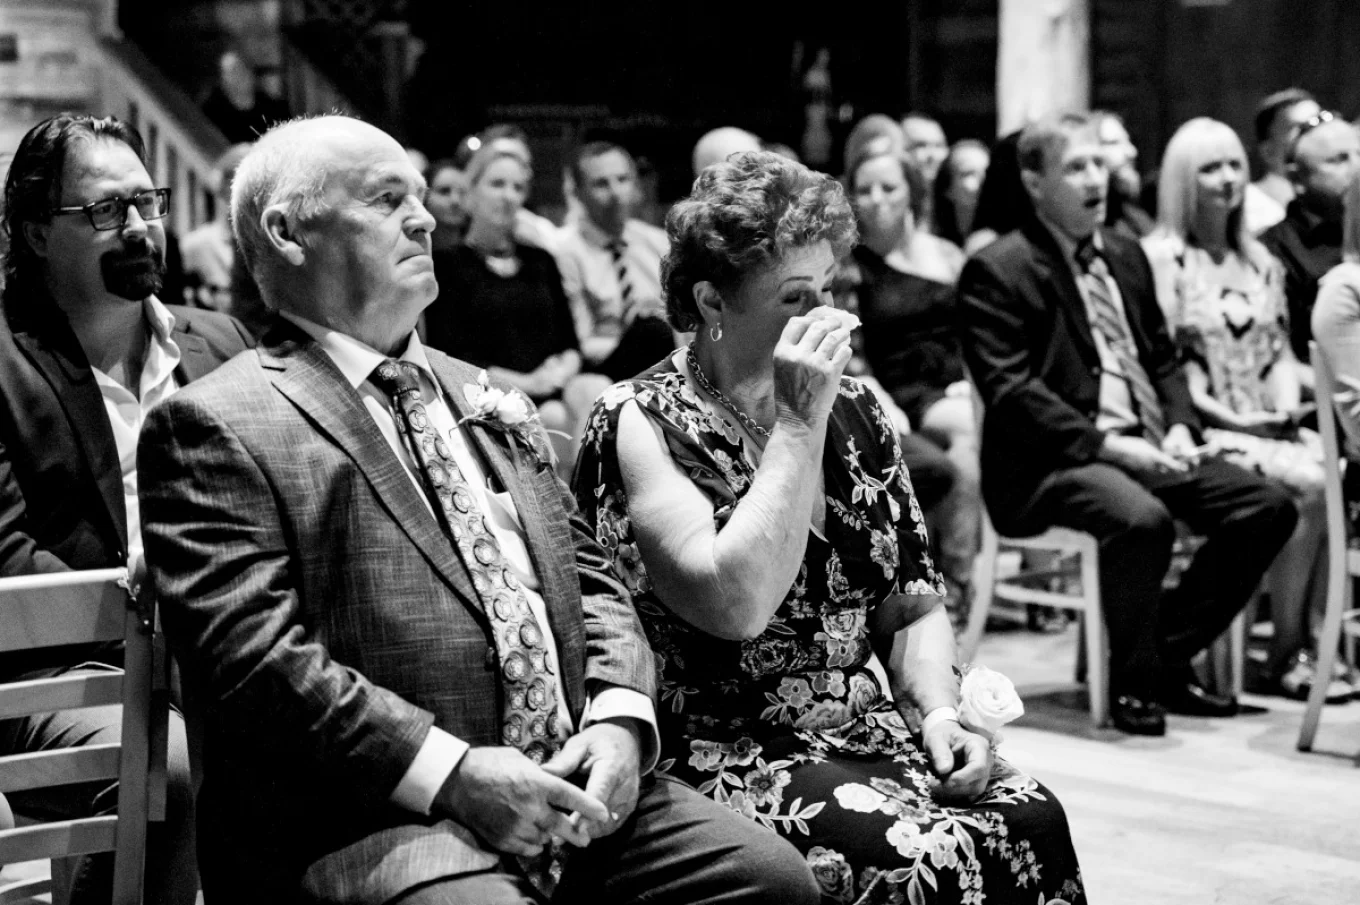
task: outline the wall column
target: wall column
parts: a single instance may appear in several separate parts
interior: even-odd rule
[[[1082,111],[1089,109],[1091,93],[1090,36],[1090,0],[999,0],[997,90],[998,134],[1006,134],[1045,114],[1069,110]]]

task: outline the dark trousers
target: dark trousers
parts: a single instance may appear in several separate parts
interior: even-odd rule
[[[584,905],[596,903],[647,903],[651,905],[697,905],[704,902],[732,905],[817,905],[821,891],[801,853],[776,833],[674,780],[662,778],[644,781],[635,813],[612,835],[592,841],[587,848],[571,851],[561,882],[552,900],[553,905]],[[511,870],[493,870],[440,880],[417,888],[395,900],[391,905],[538,905],[543,901],[524,879]]]
[[[1029,509],[1012,525],[1022,534],[1035,534],[1054,524],[1088,532],[1100,540],[1100,575],[1102,602],[1109,633],[1112,696],[1123,694],[1155,697],[1162,673],[1180,668],[1225,630],[1250,597],[1263,574],[1293,531],[1297,514],[1286,490],[1228,463],[1211,458],[1186,474],[1135,477],[1111,465],[1100,462],[1055,472],[1042,485]],[[1175,537],[1175,519],[1206,539],[1174,590],[1164,595],[1162,589]]]

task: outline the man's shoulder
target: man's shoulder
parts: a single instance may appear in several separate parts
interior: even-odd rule
[[[179,305],[165,305],[166,309],[172,313],[175,319],[177,331],[195,333],[210,338],[222,338],[235,343],[244,348],[249,344],[247,340],[249,334],[239,320],[226,313]]]
[[[162,404],[167,405],[202,405],[211,410],[226,412],[238,407],[245,409],[264,405],[262,391],[270,385],[269,375],[261,364],[259,354],[253,349],[244,354],[238,354],[208,373],[180,388]]]
[[[1016,277],[1035,260],[1038,249],[1031,237],[1022,230],[1017,229],[1000,237],[972,255],[965,263],[961,283],[987,272],[1001,279]]]
[[[629,220],[625,228],[628,240],[632,242],[639,242],[645,246],[663,254],[669,249],[669,240],[665,230],[639,219],[634,218]]]

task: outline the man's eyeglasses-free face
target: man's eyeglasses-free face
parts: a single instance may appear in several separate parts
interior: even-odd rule
[[[52,216],[82,213],[86,215],[93,229],[100,231],[121,229],[126,224],[128,208],[135,206],[141,219],[147,221],[162,219],[168,214],[171,188],[159,188],[141,192],[126,198],[108,198],[81,206],[58,207],[51,211]]]

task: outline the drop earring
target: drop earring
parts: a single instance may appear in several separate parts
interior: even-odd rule
[[[710,327],[709,334],[710,338],[713,342],[717,342],[721,340],[723,333],[721,324],[720,323]]]

